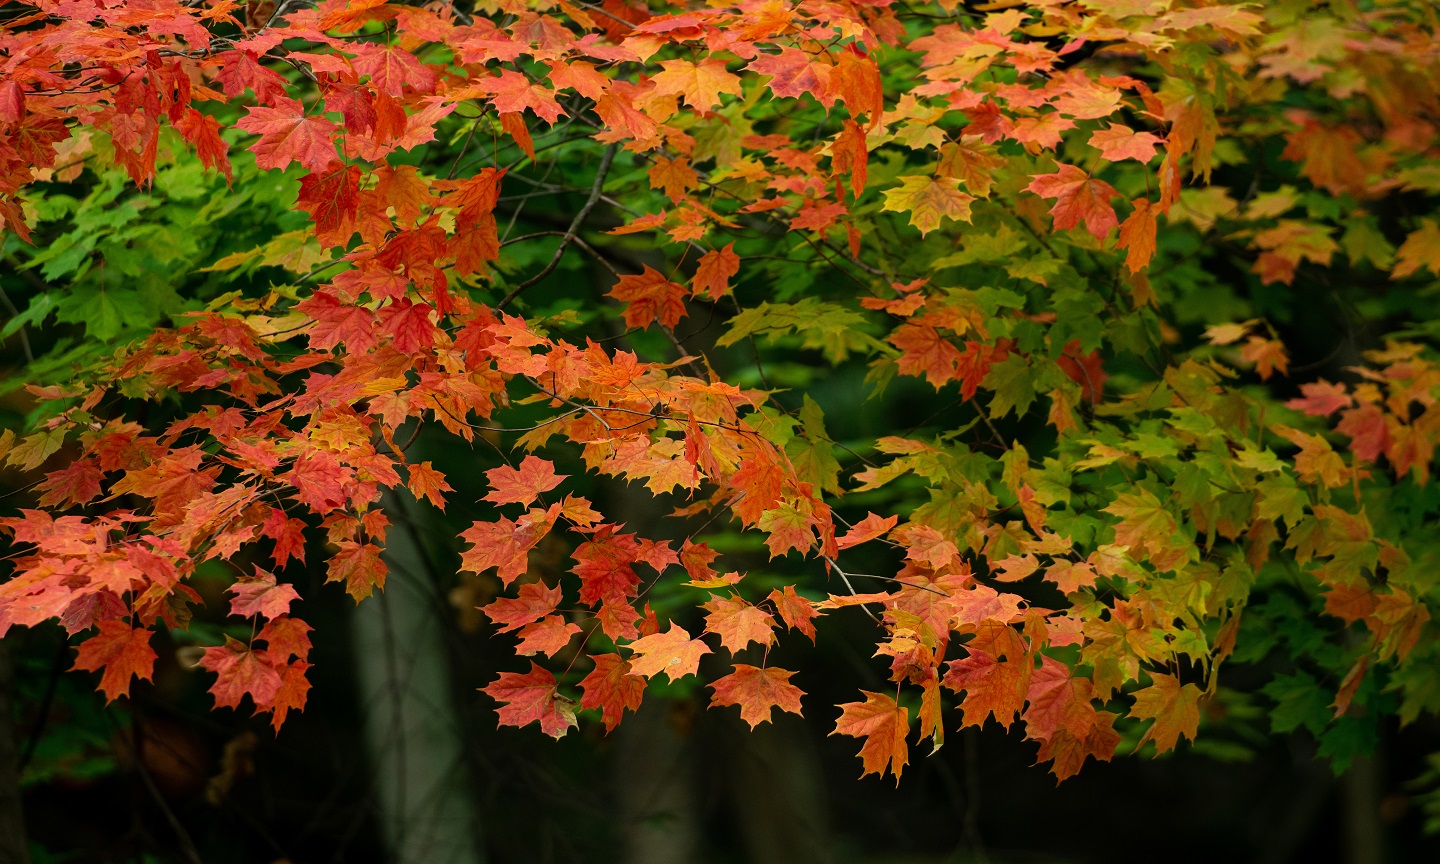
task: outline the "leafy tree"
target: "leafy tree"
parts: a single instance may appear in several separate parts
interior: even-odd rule
[[[462,587],[493,577],[504,591],[481,610],[519,655],[488,687],[501,721],[562,737],[585,711],[610,730],[656,686],[705,674],[713,706],[759,725],[779,711],[836,713],[834,733],[859,738],[862,772],[901,775],[917,735],[938,747],[956,727],[1018,723],[1060,780],[1120,748],[1172,750],[1230,697],[1222,669],[1257,667],[1275,731],[1307,728],[1339,769],[1371,746],[1382,723],[1440,711],[1431,463],[1440,425],[1434,280],[1440,273],[1440,56],[1432,5],[1422,0],[1247,3],[1147,0],[915,5],[900,2],[576,3],[238,5],[160,2],[10,5],[0,45],[0,186],[8,338],[24,345],[30,414],[0,440],[7,465],[34,474],[34,505],[0,521],[19,549],[0,595],[0,630],[57,620],[110,701],[152,676],[157,629],[182,642],[196,620],[216,706],[269,712],[276,729],[307,703],[312,627],[290,613],[307,564],[358,602],[386,586],[384,491],[404,488],[427,508],[463,510]],[[805,673],[769,662],[777,641],[815,638],[829,624],[870,628],[884,684],[833,708],[805,699]],[[598,492],[597,475],[640,486],[671,519],[634,529]],[[468,441],[474,455],[450,467],[409,456],[417,439]],[[192,580],[218,570],[234,583],[207,605]]]

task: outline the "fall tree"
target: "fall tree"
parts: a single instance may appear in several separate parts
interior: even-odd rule
[[[711,706],[757,726],[784,712],[830,716],[834,734],[858,738],[860,772],[901,775],[917,742],[970,726],[1017,724],[1059,780],[1122,750],[1169,751],[1219,717],[1231,667],[1264,666],[1263,694],[1275,731],[1307,728],[1338,768],[1366,750],[1381,724],[1440,713],[1433,452],[1439,438],[1440,26],[1426,0],[1242,3],[1213,0],[663,2],[297,3],[41,1],[0,5],[0,180],[7,346],[23,346],[28,415],[0,444],[30,496],[0,521],[14,548],[0,595],[0,631],[58,623],[108,701],[123,698],[153,675],[157,636],[196,647],[217,706],[267,713],[277,730],[307,703],[313,628],[291,612],[307,567],[334,583],[306,600],[361,602],[386,586],[387,496],[403,491],[425,508],[470,514],[456,537],[458,596],[469,598],[517,657],[485,687],[501,722],[561,737],[582,722],[614,728],[659,684],[701,675]],[[838,706],[807,699],[806,671],[772,664],[772,647],[819,636],[836,619],[872,632],[875,675]],[[630,526],[592,492],[596,476],[642,488],[669,517]],[[411,455],[415,441],[445,438],[471,448],[457,471]],[[230,583],[222,598],[203,598],[192,581],[217,572]]]

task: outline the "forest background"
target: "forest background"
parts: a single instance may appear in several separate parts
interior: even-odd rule
[[[1099,0],[915,4],[883,0],[699,3],[80,2],[0,3],[0,282],[8,580],[0,589],[0,848],[13,860],[832,861],[1208,859],[1377,861],[1433,858],[1440,818],[1433,452],[1440,426],[1435,277],[1440,274],[1440,28],[1431,2]]]

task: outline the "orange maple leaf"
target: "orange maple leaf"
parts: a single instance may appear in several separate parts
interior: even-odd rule
[[[274,575],[257,568],[257,578],[238,581],[228,589],[233,596],[231,603],[231,614],[242,617],[258,615],[270,619],[288,614],[290,604],[300,597],[290,584],[277,584]]]
[[[820,617],[821,613],[817,611],[810,600],[797,594],[792,586],[786,585],[783,590],[773,589],[768,598],[775,606],[782,619],[789,628],[795,629],[807,636],[814,642],[816,638],[816,630],[812,622],[814,618]]]
[[[707,112],[721,103],[720,94],[725,93],[739,95],[742,91],[740,78],[726,69],[726,63],[722,58],[710,57],[695,63],[685,60],[668,60],[659,62],[663,70],[653,77],[654,95],[680,95],[685,104],[700,112]]]
[[[1132,203],[1134,210],[1121,226],[1116,248],[1127,250],[1126,265],[1132,273],[1138,272],[1146,266],[1156,251],[1156,240],[1157,226],[1156,209],[1147,198],[1136,198]]]
[[[674,327],[686,313],[684,305],[685,290],[682,286],[671,281],[662,274],[645,264],[643,273],[622,275],[608,296],[628,303],[624,313],[624,318],[628,327],[644,328],[657,320],[663,327]]]
[[[718,635],[722,645],[734,654],[744,649],[752,642],[757,642],[767,648],[774,643],[774,618],[765,611],[737,596],[721,597],[711,595],[712,599],[701,606],[710,613],[706,616],[706,631]]]
[[[499,632],[507,632],[519,629],[548,615],[556,609],[563,597],[560,587],[551,588],[542,582],[532,582],[521,586],[517,598],[498,598],[479,610],[500,626]]]
[[[484,472],[492,490],[482,499],[498,504],[518,503],[527,507],[543,493],[555,488],[568,475],[556,475],[553,462],[533,455],[526,455],[518,468],[502,466]]]
[[[1155,720],[1136,747],[1152,739],[1157,745],[1157,755],[1173,749],[1182,734],[1194,741],[1197,732],[1199,717],[1198,700],[1203,692],[1193,683],[1182,685],[1176,677],[1151,671],[1152,685],[1132,693],[1135,701],[1128,714],[1134,718]]]
[[[861,777],[871,773],[882,775],[888,770],[893,772],[898,783],[903,768],[908,762],[908,748],[906,743],[909,719],[908,709],[901,706],[890,696],[861,690],[867,701],[841,704],[842,713],[832,734],[841,734],[865,739],[860,752],[863,768]]]
[[[1119,161],[1127,159],[1134,159],[1142,163],[1148,163],[1156,154],[1158,145],[1164,142],[1159,137],[1147,132],[1137,132],[1123,125],[1117,123],[1093,133],[1089,141],[1090,145],[1099,149],[1103,158],[1110,161]]]
[[[789,683],[789,678],[796,673],[775,667],[761,668],[743,664],[735,664],[733,673],[716,680],[710,686],[715,692],[710,707],[739,705],[741,717],[752,729],[761,723],[770,721],[774,707],[798,715],[802,713],[800,698],[804,694],[799,688]]]
[[[717,300],[730,293],[729,279],[740,271],[740,257],[733,252],[734,243],[731,243],[720,249],[708,250],[700,259],[692,283],[692,289],[695,295],[707,297],[712,300]]]
[[[225,645],[205,649],[199,665],[217,674],[217,679],[209,691],[214,697],[216,707],[238,708],[244,696],[249,695],[258,709],[267,709],[272,705],[283,684],[282,676],[270,661],[268,651],[253,651],[243,643],[227,636]]]
[[[522,655],[542,653],[551,658],[569,644],[575,634],[581,633],[581,629],[578,625],[568,621],[562,615],[549,615],[539,621],[528,624],[517,633],[520,640],[516,648],[516,653]]]

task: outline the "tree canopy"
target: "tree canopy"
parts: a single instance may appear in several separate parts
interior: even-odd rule
[[[610,730],[657,685],[705,673],[710,704],[756,726],[781,712],[833,714],[835,734],[858,738],[861,772],[902,775],[913,744],[965,726],[1018,723],[1060,780],[1123,749],[1169,750],[1223,713],[1231,667],[1255,666],[1274,730],[1309,729],[1338,768],[1369,748],[1381,724],[1440,712],[1433,451],[1440,431],[1436,290],[1440,261],[1440,38],[1428,0],[905,2],[890,0],[428,3],[43,1],[0,5],[0,189],[9,346],[24,343],[27,425],[0,438],[6,465],[33,474],[32,502],[0,521],[18,549],[0,593],[0,630],[58,621],[110,701],[152,676],[157,630],[177,639],[197,620],[215,705],[269,713],[276,729],[307,703],[312,627],[292,613],[307,566],[359,603],[385,587],[390,495],[466,517],[456,538],[462,587],[499,580],[481,611],[518,655],[487,687],[501,722],[563,736],[587,713]],[[814,639],[833,621],[873,634],[873,668],[836,707],[806,698],[805,673],[769,662],[777,642]],[[467,441],[469,456],[446,467],[409,455],[416,440]],[[660,520],[606,499],[600,477],[641,490]],[[191,583],[207,571],[233,581],[222,597],[203,597]]]

